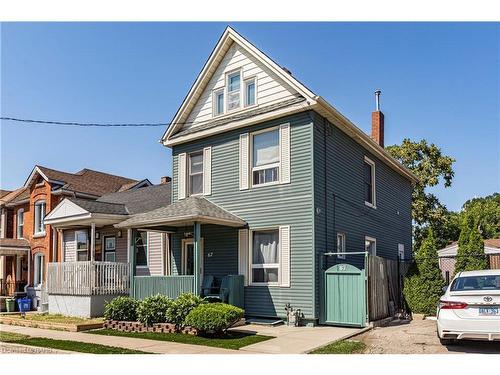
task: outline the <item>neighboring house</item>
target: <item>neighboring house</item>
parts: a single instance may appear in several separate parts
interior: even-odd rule
[[[121,191],[133,190],[152,184],[147,180],[139,181],[88,169],[84,169],[75,173],[63,172],[40,166],[35,166],[23,187],[7,194],[0,199],[1,226],[2,230],[0,238],[0,278],[2,282],[2,294],[11,294],[15,290],[22,290],[23,286],[28,284],[37,287],[46,280],[46,268],[48,262],[55,262],[61,259],[60,239],[52,228],[44,223],[45,215],[49,213],[66,197],[72,197],[85,200],[94,200],[105,194]]]
[[[193,283],[185,289],[199,291],[204,275],[211,275],[220,280],[223,276],[239,274],[244,278],[244,305],[247,316],[266,317],[284,317],[286,303],[301,311],[308,323],[326,322],[321,283],[323,270],[335,260],[328,253],[342,252],[341,261],[363,265],[362,259],[348,252],[364,252],[392,259],[411,255],[411,198],[414,175],[384,151],[384,117],[378,106],[372,117],[372,137],[365,134],[327,102],[303,85],[286,69],[281,67],[231,28],[227,28],[194,83],[162,139],[163,144],[173,150],[172,204],[149,212],[138,213],[114,226],[134,234],[138,229],[163,231],[169,235],[171,243],[171,277],[162,279],[164,284],[176,282],[175,275],[183,275]],[[157,281],[139,276],[139,270],[132,265],[132,294],[138,290]]]
[[[458,250],[458,240],[450,244],[445,248],[438,250],[439,263],[442,274],[447,283],[454,277],[456,258]],[[484,242],[484,253],[489,256],[490,268],[493,269],[500,269],[500,239],[486,239]]]

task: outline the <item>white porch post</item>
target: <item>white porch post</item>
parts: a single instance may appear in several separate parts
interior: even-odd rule
[[[194,261],[194,286],[195,294],[201,294],[201,226],[199,222],[194,222],[194,239],[193,243]]]
[[[135,293],[134,288],[135,264],[135,249],[134,242],[135,230],[131,229],[127,229],[127,238],[128,260],[130,269],[129,274],[129,295],[133,298]]]
[[[57,230],[54,228],[52,228],[52,262],[57,262]]]
[[[91,261],[94,261],[95,259],[95,223],[91,223],[91,234],[90,243],[91,257]]]
[[[31,256],[32,258],[31,248],[28,252],[28,276],[27,285],[31,285]]]
[[[58,243],[60,243],[61,247],[61,262],[65,262],[65,250],[63,234],[63,230],[61,229],[57,229],[58,239]]]

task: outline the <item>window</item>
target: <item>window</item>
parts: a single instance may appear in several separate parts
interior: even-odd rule
[[[496,274],[490,275],[468,276],[463,277],[459,277],[455,279],[452,283],[450,290],[451,292],[458,291],[500,291],[500,275]]]
[[[87,261],[88,259],[88,234],[86,230],[81,230],[79,231],[75,231],[76,253],[77,257],[77,261]]]
[[[255,98],[256,96],[256,91],[255,93],[256,87],[255,82],[255,78],[253,78],[245,81],[245,89],[244,94],[245,92],[245,107],[253,106],[256,102]]]
[[[275,182],[279,180],[280,153],[279,150],[279,129],[268,131],[253,134],[252,139],[252,176],[253,185],[257,185]]]
[[[148,236],[147,232],[143,231],[139,231],[135,241],[136,257],[136,265],[140,267],[147,267],[148,265],[148,247],[147,249],[148,240],[147,242]]]
[[[37,201],[34,206],[35,210],[34,235],[35,234],[45,234],[44,220],[46,208],[46,204],[45,201]]]
[[[261,230],[252,232],[252,254],[251,275],[253,283],[277,284],[279,280],[279,229],[273,230]]]
[[[116,238],[115,236],[112,236],[108,237],[104,237],[104,261],[111,262],[115,262],[116,260]]]
[[[36,287],[43,283],[44,273],[44,255],[40,253],[36,253],[34,257],[34,286]]]
[[[398,256],[400,260],[404,260],[405,258],[405,251],[404,244],[399,243],[398,246]]]
[[[203,193],[203,152],[197,152],[189,155],[189,195],[197,195]]]
[[[22,208],[17,211],[17,238],[19,239],[23,238],[24,217],[24,208],[23,210]]]
[[[227,111],[231,111],[240,108],[240,87],[241,75],[240,70],[236,72],[227,75]]]
[[[343,233],[337,233],[337,252],[340,253],[345,253],[346,251],[346,241],[345,234]],[[338,254],[337,257],[341,259],[345,259],[345,254]]]
[[[375,163],[371,160],[365,157],[364,164],[364,194],[365,204],[372,207],[376,208],[375,189]]]
[[[222,89],[215,90],[213,94],[213,100],[214,116],[216,116],[220,115],[224,113],[224,88],[220,88]]]
[[[376,239],[371,237],[366,236],[365,239],[365,251],[367,252],[371,255],[376,255]]]

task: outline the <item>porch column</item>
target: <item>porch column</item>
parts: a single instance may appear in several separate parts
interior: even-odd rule
[[[135,263],[136,263],[135,256],[135,243],[134,245],[135,230],[131,229],[127,229],[127,242],[128,246],[127,247],[128,251],[129,273],[129,296],[134,297],[134,284],[135,268],[136,270]]]
[[[199,222],[194,222],[194,238],[193,242],[194,262],[194,275],[195,293],[199,295],[201,292],[201,233],[201,226]]]
[[[91,223],[90,249],[91,253],[91,261],[94,261],[95,259],[95,223]]]
[[[52,262],[57,262],[57,231],[56,229],[52,227],[51,229],[52,233]]]

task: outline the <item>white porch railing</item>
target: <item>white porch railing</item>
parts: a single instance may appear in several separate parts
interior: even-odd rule
[[[87,261],[83,262],[74,262],[48,263],[47,286],[47,294],[74,295],[82,295],[86,296],[95,295],[120,294],[129,294],[129,264],[125,263]]]

